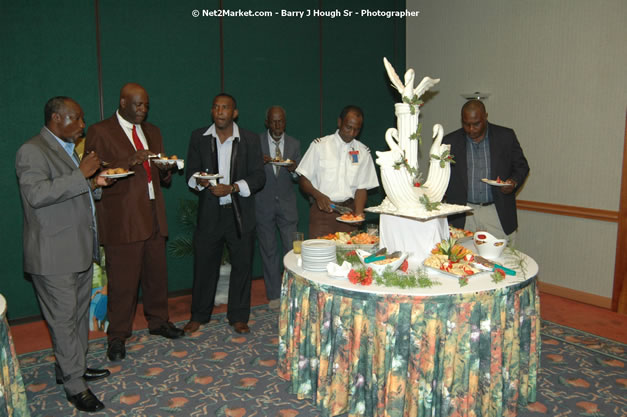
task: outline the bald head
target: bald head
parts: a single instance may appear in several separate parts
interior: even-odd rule
[[[466,102],[462,108],[461,114],[462,122],[462,126],[467,136],[471,138],[475,142],[480,142],[484,139],[487,128],[487,113],[483,102],[477,99]]]
[[[140,124],[145,120],[148,114],[149,106],[149,100],[147,92],[141,85],[134,83],[127,83],[122,88],[120,92],[119,112],[122,117],[129,122],[135,124]]]
[[[462,114],[466,111],[479,111],[485,113],[486,113],[486,110],[484,104],[481,100],[474,99],[468,101],[463,105],[462,110]]]

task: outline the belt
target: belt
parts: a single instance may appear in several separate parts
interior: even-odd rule
[[[226,204],[220,205],[220,208],[223,209],[232,209],[232,203],[230,203]]]
[[[486,202],[482,203],[468,202],[468,204],[470,204],[480,206],[489,206],[494,204],[494,202]]]
[[[349,199],[339,202],[336,202],[332,201],[332,203],[338,205],[342,205],[351,204],[354,200],[353,198],[349,198]]]

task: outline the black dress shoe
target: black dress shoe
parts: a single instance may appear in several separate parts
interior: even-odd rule
[[[109,360],[114,361],[118,361],[124,359],[126,354],[125,346],[125,342],[120,339],[115,339],[108,344],[107,354]]]
[[[83,378],[87,381],[92,381],[104,378],[110,375],[110,371],[108,369],[104,369],[86,368]],[[56,384],[63,384],[63,379],[56,377]]]
[[[101,410],[105,408],[104,404],[88,389],[73,396],[68,395],[67,398],[78,410],[86,412],[93,412]]]
[[[109,376],[111,372],[107,369],[103,369],[87,368],[83,376],[83,378],[87,381],[92,381],[104,378]]]
[[[184,331],[174,326],[174,324],[169,322],[162,324],[159,328],[155,329],[150,329],[149,332],[152,335],[157,335],[162,336],[166,338],[172,339],[176,339],[184,335]]]

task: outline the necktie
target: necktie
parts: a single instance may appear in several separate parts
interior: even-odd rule
[[[279,145],[279,142],[275,142],[275,158],[277,161],[277,162],[282,160],[282,156]],[[279,176],[280,166],[275,165],[274,168],[275,176]]]
[[[142,143],[138,136],[137,132],[136,127],[137,126],[133,125],[132,134],[133,142],[135,146],[136,150],[144,150],[143,144]],[[147,176],[147,181],[150,182],[152,181],[151,171],[150,166],[148,160],[147,160],[143,162],[143,166],[146,172]]]

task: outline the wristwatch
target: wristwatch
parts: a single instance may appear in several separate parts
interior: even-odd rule
[[[232,184],[231,187],[231,194],[236,192],[236,188],[235,184]]]

